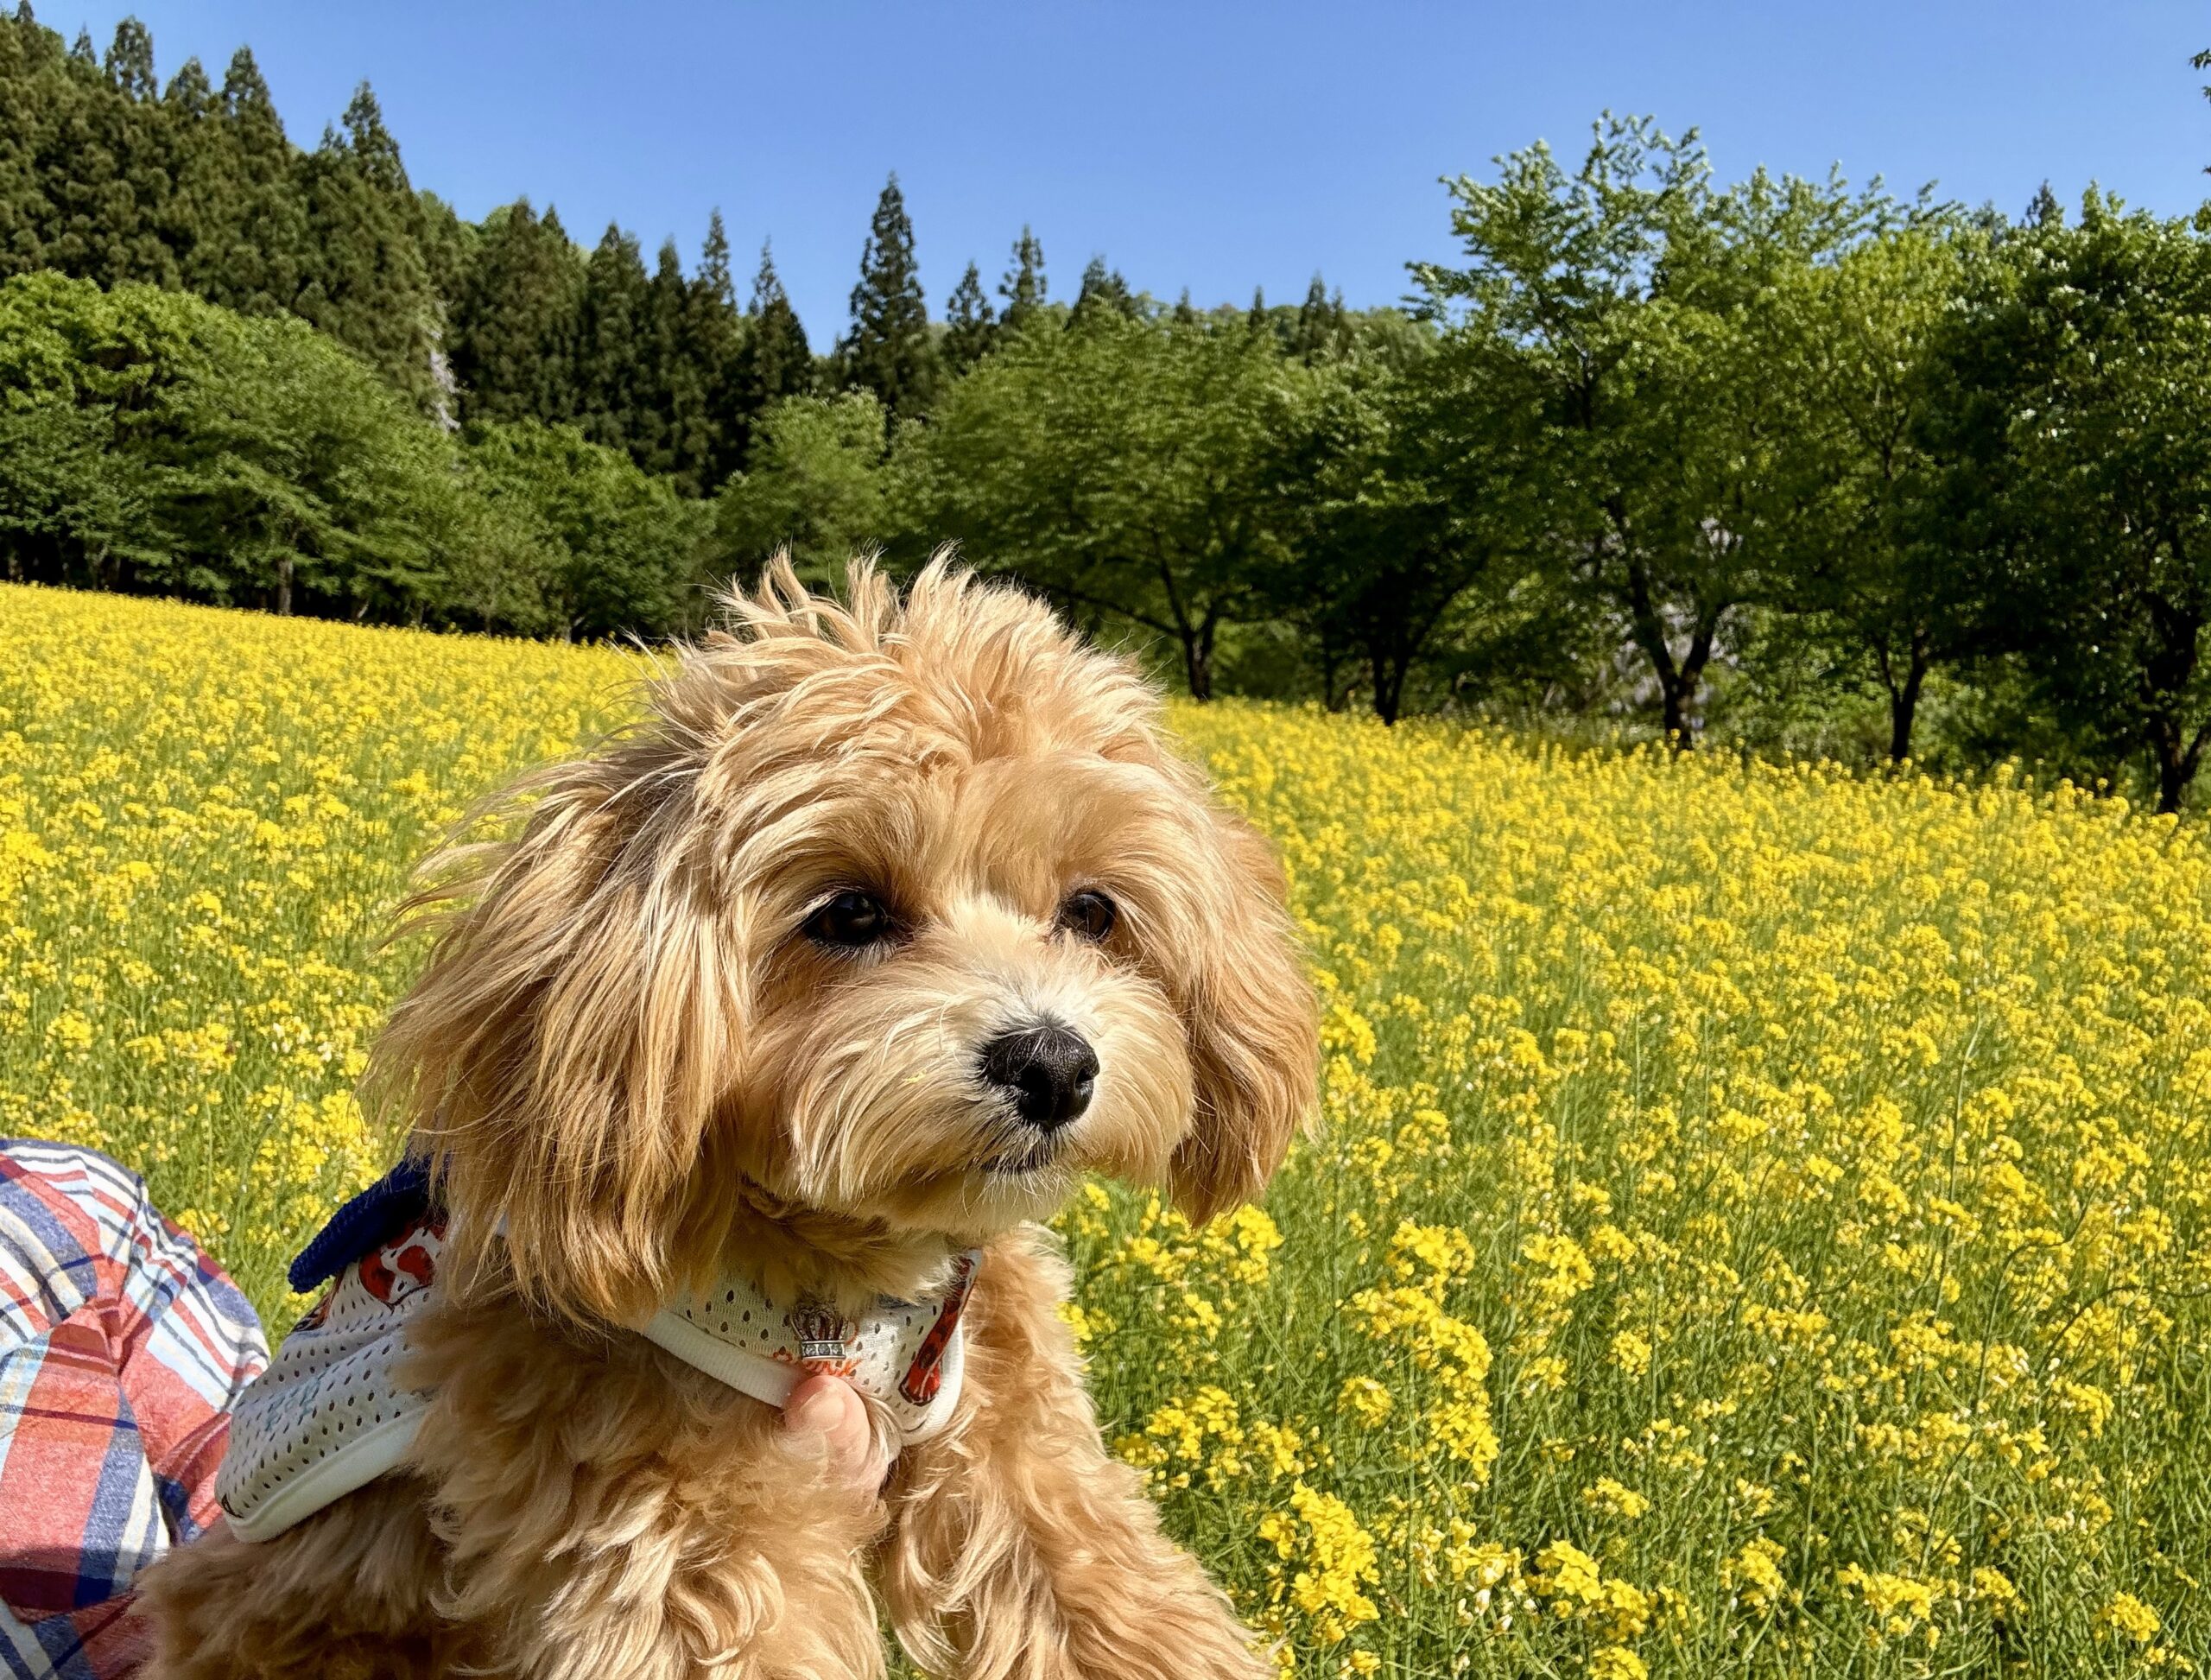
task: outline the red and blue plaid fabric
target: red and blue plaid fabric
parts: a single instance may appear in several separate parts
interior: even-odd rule
[[[0,1141],[0,1666],[28,1680],[117,1680],[143,1658],[142,1628],[129,1614],[130,1579],[172,1545],[191,1538],[219,1516],[214,1484],[234,1398],[268,1363],[267,1346],[250,1304],[189,1236],[155,1211],[141,1179],[92,1151],[43,1142]]]

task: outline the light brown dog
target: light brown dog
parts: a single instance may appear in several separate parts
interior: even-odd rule
[[[1039,603],[936,563],[901,599],[870,567],[855,567],[843,605],[806,592],[786,565],[651,685],[643,722],[588,756],[530,777],[508,809],[514,837],[453,853],[428,895],[442,926],[428,967],[383,1037],[373,1083],[403,1108],[451,1213],[451,1289],[420,1320],[411,1374],[435,1399],[402,1468],[261,1545],[213,1532],[144,1578],[162,1680],[485,1674],[554,1680],[882,1674],[881,1612],[922,1667],[970,1677],[1258,1677],[1271,1670],[1196,1563],[1164,1539],[1136,1475],[1105,1453],[1071,1338],[1055,1315],[1068,1275],[1037,1225],[1088,1172],[1167,1186],[1194,1220],[1258,1193],[1311,1104],[1314,1013],[1268,849],[1162,741],[1156,700],[1127,662],[1085,647]],[[633,1331],[679,1291],[740,1269],[773,1299],[927,1299],[966,1248],[985,1250],[967,1312],[966,1381],[948,1429],[903,1451],[878,1496],[853,1493],[820,1457],[795,1451],[773,1411],[668,1355]]]

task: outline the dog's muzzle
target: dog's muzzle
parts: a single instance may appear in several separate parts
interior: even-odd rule
[[[984,1080],[1002,1095],[1022,1121],[1048,1137],[1070,1124],[1085,1112],[1093,1098],[1099,1064],[1094,1050],[1086,1037],[1061,1024],[1049,1023],[1001,1034],[985,1044],[979,1056]]]

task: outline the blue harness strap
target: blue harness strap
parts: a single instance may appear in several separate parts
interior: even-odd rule
[[[410,1157],[345,1203],[290,1265],[287,1277],[294,1292],[305,1295],[341,1272],[349,1265],[422,1215],[432,1206],[427,1164]]]

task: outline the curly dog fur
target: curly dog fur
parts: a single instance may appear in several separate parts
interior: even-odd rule
[[[902,598],[867,565],[854,567],[842,603],[805,591],[786,563],[650,684],[643,722],[584,758],[530,777],[494,816],[504,837],[447,853],[417,903],[439,929],[428,966],[381,1038],[370,1088],[402,1113],[452,1212],[449,1285],[414,1338],[411,1377],[436,1397],[403,1468],[260,1546],[212,1533],[145,1577],[158,1680],[493,1675],[551,1680],[883,1674],[883,1615],[919,1664],[979,1679],[1261,1676],[1271,1670],[1197,1564],[1164,1539],[1136,1475],[1104,1452],[1072,1339],[1055,1313],[1069,1280],[1038,1221],[1091,1171],[1163,1186],[1198,1220],[1258,1192],[1312,1103],[1314,1009],[1268,850],[1163,743],[1156,699],[1128,663],[1084,646],[1039,603],[937,562]],[[878,1494],[854,1492],[762,1405],[675,1360],[634,1331],[675,1293],[741,1266],[775,1298],[925,1296],[971,1246],[986,1251],[969,1309],[966,1380],[950,1427],[904,1451]],[[1095,1097],[1042,1143],[978,1068],[985,1039],[1042,1020],[1079,1032],[1096,1050]],[[865,946],[814,935],[824,901],[857,891],[884,912],[887,932]],[[1070,923],[1072,897],[1102,893],[1118,914]]]

